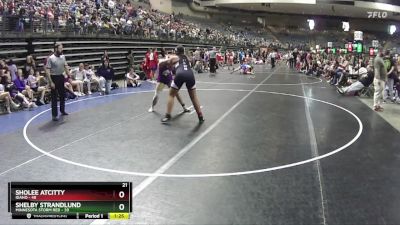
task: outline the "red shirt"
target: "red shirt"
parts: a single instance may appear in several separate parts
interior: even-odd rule
[[[141,69],[145,72],[149,69],[147,62],[146,64],[147,59],[146,59],[142,61],[141,65]]]
[[[131,6],[126,6],[126,10],[129,15],[130,15],[134,14],[132,13],[133,11],[133,7]]]
[[[224,59],[222,55],[218,53],[216,55],[217,61],[224,61]]]
[[[158,63],[158,53],[159,52],[155,51],[154,50],[152,59],[150,58],[150,67],[157,67]],[[148,55],[150,56],[150,54]]]
[[[15,3],[13,2],[8,2],[8,7],[9,11],[12,11],[15,7]]]
[[[145,56],[144,67],[145,65],[147,70],[148,69],[150,64],[150,52],[148,51]]]
[[[48,10],[47,13],[48,18],[50,19],[54,19],[54,15],[52,11],[50,10]]]

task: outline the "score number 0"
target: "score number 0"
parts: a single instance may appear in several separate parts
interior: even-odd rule
[[[119,198],[123,199],[125,197],[125,193],[124,191],[120,191],[119,194],[118,193]],[[123,211],[125,207],[124,204],[120,204],[119,206],[119,210]],[[122,183],[122,187],[126,188],[128,185],[127,183]]]

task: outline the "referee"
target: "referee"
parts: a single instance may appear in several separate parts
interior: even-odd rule
[[[215,74],[216,72],[216,56],[217,52],[216,47],[213,47],[212,52],[211,50],[209,54],[210,56],[210,73]]]
[[[67,63],[64,55],[63,54],[63,47],[61,43],[56,43],[54,47],[54,53],[48,58],[47,63],[45,68],[47,77],[50,84],[51,90],[51,95],[52,117],[52,121],[58,121],[57,97],[57,93],[60,100],[60,109],[61,115],[69,115],[65,111],[65,97],[64,78],[63,71],[66,75],[70,76]]]

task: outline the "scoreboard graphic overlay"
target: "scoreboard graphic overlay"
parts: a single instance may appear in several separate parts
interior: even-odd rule
[[[132,199],[131,195],[132,189],[132,182],[8,182],[8,210],[11,214],[13,219],[129,219],[132,208]]]

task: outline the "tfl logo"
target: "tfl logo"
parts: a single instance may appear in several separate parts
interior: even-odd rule
[[[388,14],[387,12],[379,12],[375,11],[371,12],[370,11],[366,13],[368,13],[368,18],[387,18]]]

